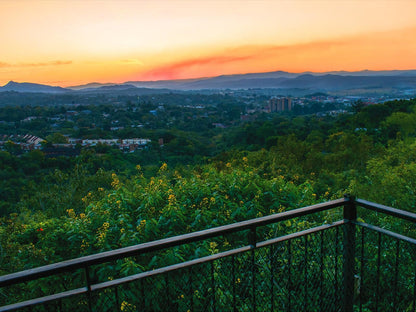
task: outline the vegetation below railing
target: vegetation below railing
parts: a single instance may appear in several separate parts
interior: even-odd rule
[[[258,217],[266,216],[341,197],[345,192],[412,212],[416,205],[416,145],[415,140],[416,126],[415,100],[390,102],[366,107],[355,107],[353,112],[335,117],[276,115],[260,116],[256,121],[243,123],[224,129],[201,130],[197,136],[173,129],[145,130],[168,140],[163,148],[157,147],[139,154],[121,154],[108,147],[85,151],[77,158],[46,159],[39,150],[17,156],[12,151],[0,152],[0,214],[4,215],[0,220],[0,276],[71,259],[225,225]],[[249,245],[247,235],[235,233],[224,237],[167,249],[138,257],[115,260],[108,265],[98,266],[90,273],[94,283],[107,282],[109,277],[115,279]],[[286,220],[257,231],[259,240],[297,232],[311,227],[334,223],[342,218],[340,210],[331,210],[318,215]],[[51,282],[43,279],[27,283],[28,295],[43,296],[51,289],[67,292],[66,281],[73,282],[75,288],[85,287],[85,278],[82,272],[57,277]],[[357,222],[365,222],[416,238],[414,225],[400,222],[392,216],[386,216],[362,209]],[[191,147],[191,143],[206,135],[209,139]],[[26,288],[14,292],[25,301]],[[0,293],[0,301],[8,297]]]
[[[28,295],[38,297],[47,295],[48,290],[58,294],[0,308],[3,311],[39,304],[46,310],[109,310],[134,311],[140,308],[156,311],[170,311],[240,310],[256,311],[273,310],[352,311],[354,306],[364,311],[415,311],[415,265],[414,261],[416,240],[381,228],[358,221],[356,205],[412,223],[416,223],[416,214],[411,213],[360,200],[346,198],[260,218],[107,252],[0,277],[3,294],[18,301],[26,299]],[[325,220],[326,212],[343,206],[343,218],[338,222],[315,226]],[[288,234],[291,228],[279,229],[275,224],[307,220],[307,229]],[[115,265],[118,261],[143,265],[135,271],[124,272]],[[205,244],[209,245],[208,252],[199,254],[195,251]],[[159,265],[151,264],[154,257],[162,259]]]

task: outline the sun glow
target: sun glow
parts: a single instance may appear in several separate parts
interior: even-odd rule
[[[204,77],[223,74],[283,70],[296,72],[309,71],[381,69],[416,69],[415,53],[416,35],[416,1],[410,0],[387,1],[383,0],[351,1],[287,0],[193,1],[188,0],[124,1],[70,1],[2,0],[0,4],[0,38],[2,45],[0,56],[0,84],[5,84],[10,80],[35,82],[66,86],[96,81],[101,82],[121,82],[131,80],[147,80]]]

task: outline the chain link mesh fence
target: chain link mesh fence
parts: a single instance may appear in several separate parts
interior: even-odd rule
[[[346,249],[345,244],[352,242],[345,239],[346,227],[352,224],[346,224],[268,244],[242,252],[229,254],[203,262],[170,270],[159,269],[158,274],[149,274],[138,279],[114,286],[32,307],[24,311],[251,311],[344,311],[346,301],[353,303],[353,311],[415,311],[416,284],[416,248],[412,241],[401,240],[365,227],[355,226],[353,237],[353,250]],[[345,268],[345,261],[349,251],[352,262],[350,268]],[[137,261],[143,258],[137,257],[128,261]],[[91,272],[101,272],[101,266]],[[114,278],[121,276],[111,273]],[[353,287],[345,290],[345,285]],[[353,283],[348,285],[347,278]],[[102,279],[94,282],[103,283]]]

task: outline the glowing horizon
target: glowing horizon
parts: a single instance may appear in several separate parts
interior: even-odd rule
[[[413,16],[416,11],[416,0],[365,0],[361,1],[295,0],[235,0],[231,1],[207,0],[194,1],[186,0],[123,1],[101,0],[79,1],[2,0],[0,4],[0,38],[2,45],[0,52],[0,86],[10,81],[41,83],[52,85],[69,86],[95,82],[110,82],[117,83],[136,80],[186,79],[231,74],[278,71],[301,72],[351,71],[366,70],[416,70],[416,21]]]

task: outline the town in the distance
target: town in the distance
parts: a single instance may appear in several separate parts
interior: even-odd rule
[[[166,134],[173,131],[193,131],[200,132],[221,129],[253,121],[270,119],[272,114],[330,116],[351,112],[355,106],[364,106],[399,99],[410,99],[416,95],[416,71],[385,71],[381,72],[364,71],[360,72],[339,72],[315,74],[308,73],[296,74],[283,72],[222,76],[204,79],[140,82],[127,82],[123,84],[93,84],[64,88],[28,83],[10,82],[0,89],[0,149],[20,153],[35,149],[43,151],[47,157],[68,156],[77,156],[82,149],[109,147],[128,153],[171,144],[173,135]]]

